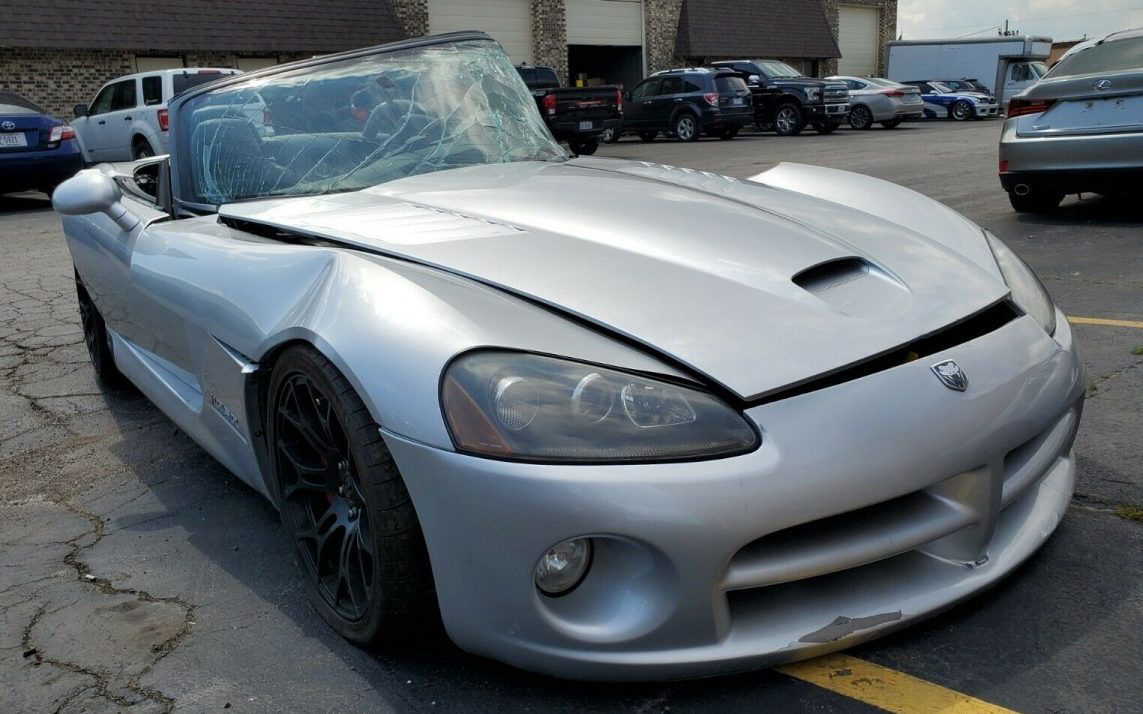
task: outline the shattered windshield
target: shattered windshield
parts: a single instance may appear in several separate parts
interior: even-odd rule
[[[250,79],[190,98],[179,110],[180,172],[189,191],[179,191],[192,203],[218,205],[242,199],[351,191],[418,174],[479,164],[563,160],[567,157],[543,123],[533,98],[500,46],[489,40],[464,40],[356,57]]]

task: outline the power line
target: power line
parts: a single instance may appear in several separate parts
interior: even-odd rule
[[[1094,11],[1079,13],[1074,13],[1028,18],[1019,18],[1018,22],[1022,23],[1036,22],[1046,20],[1069,18],[1130,11],[1135,10],[1143,10],[1143,5],[1134,5],[1136,6],[1107,10]],[[981,23],[972,23],[963,25],[923,28],[914,28],[911,32],[921,32],[979,27]]]
[[[996,25],[991,27],[971,33],[964,35],[959,36],[958,39],[970,37],[994,30],[999,30],[1001,26]]]

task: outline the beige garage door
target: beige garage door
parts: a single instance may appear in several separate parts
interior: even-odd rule
[[[839,74],[857,76],[869,76],[877,74],[879,49],[878,36],[878,9],[843,5],[839,7],[839,44],[842,56],[839,62]]]
[[[432,34],[465,30],[483,30],[502,44],[514,63],[532,62],[531,0],[430,0],[428,4],[429,12],[429,29]]]
[[[642,29],[642,0],[565,0],[567,41],[568,45],[600,45],[631,46],[643,44]]]

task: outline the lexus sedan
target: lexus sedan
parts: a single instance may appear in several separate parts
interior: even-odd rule
[[[83,162],[73,129],[64,122],[48,114],[38,106],[20,95],[10,92],[0,92],[0,194],[31,190],[40,190],[50,195],[59,183],[70,177],[82,168]]]
[[[1049,212],[1056,209],[1064,195],[1083,191],[1105,194],[1137,193],[1143,176],[1143,30],[1119,32],[1075,46],[1036,84],[1010,100],[999,148],[1000,180],[1016,212]]]
[[[655,679],[712,675],[803,658],[854,645],[931,615],[998,582],[1041,546],[1065,513],[1076,478],[1072,449],[1086,384],[1071,330],[1035,276],[1003,242],[953,211],[907,189],[847,172],[785,163],[748,181],[648,162],[569,157],[547,131],[531,95],[501,47],[482,32],[424,38],[282,65],[187,91],[170,105],[171,155],[85,170],[55,192],[75,270],[80,315],[93,367],[105,386],[132,383],[216,459],[277,506],[316,611],[348,640],[397,649],[437,617],[463,649],[553,676],[587,679]],[[260,118],[222,113],[257,92],[284,100],[328,83],[355,83],[379,95],[358,129],[351,130],[319,103],[272,114],[273,132],[259,131]]]

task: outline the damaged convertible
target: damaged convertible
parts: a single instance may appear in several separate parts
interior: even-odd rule
[[[1030,269],[997,238],[951,210],[903,187],[840,171],[786,163],[746,181],[651,163],[570,156],[553,141],[522,81],[499,45],[481,33],[454,33],[278,66],[192,89],[170,104],[170,156],[84,170],[54,193],[71,252],[86,343],[98,377],[109,385],[132,383],[224,466],[277,505],[316,610],[353,642],[395,647],[438,613],[449,636],[465,650],[550,675],[582,679],[654,679],[713,675],[808,657],[860,643],[937,612],[999,581],[1041,546],[1065,513],[1075,482],[1074,442],[1086,380],[1068,324]]]

